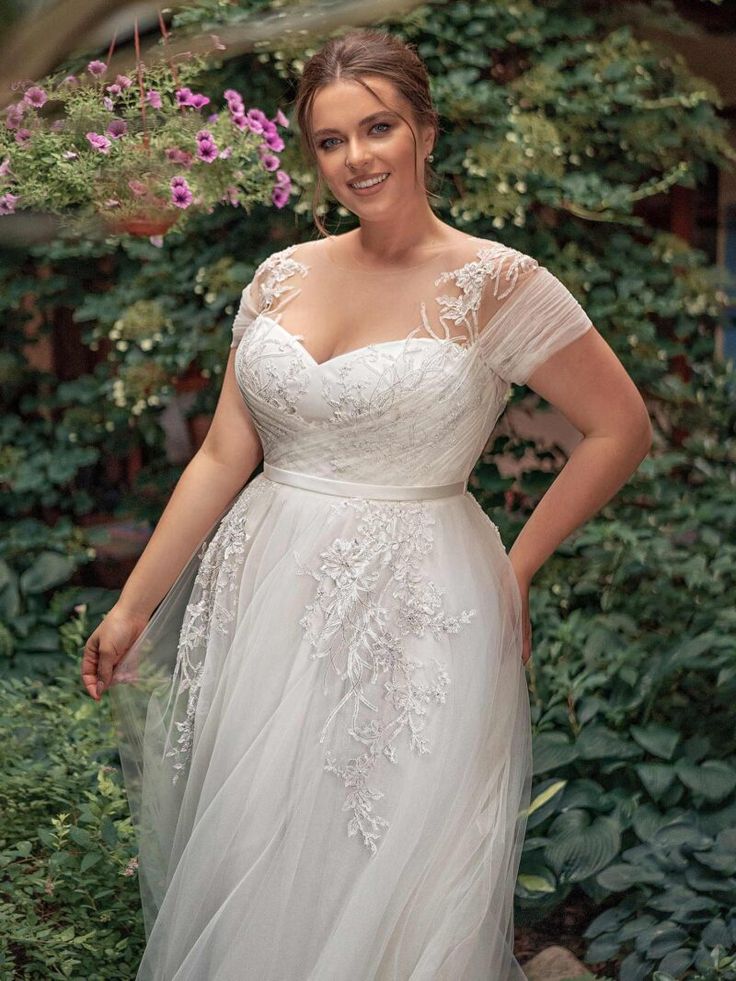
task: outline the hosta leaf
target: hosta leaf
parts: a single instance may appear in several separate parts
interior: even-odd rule
[[[681,781],[692,791],[703,796],[708,800],[717,801],[721,800],[730,794],[736,786],[736,770],[725,761],[717,760],[708,760],[697,764],[683,758],[676,763],[677,774]]]
[[[668,974],[674,977],[678,977],[684,973],[690,966],[694,959],[694,951],[683,948],[678,948],[665,956],[659,963],[659,970]]]
[[[677,949],[688,940],[688,933],[671,921],[663,921],[638,935],[635,942],[636,950],[641,954],[653,959],[658,959]]]
[[[713,839],[701,833],[698,829],[687,823],[676,820],[659,828],[652,837],[653,842],[672,848],[682,848],[686,846],[687,850],[703,849],[713,844]]]
[[[639,748],[613,731],[602,725],[592,725],[584,728],[580,733],[575,744],[580,758],[588,760],[608,758],[625,759],[640,755]]]
[[[702,934],[701,938],[703,942],[710,947],[721,945],[724,949],[728,950],[731,945],[730,931],[725,922],[721,917],[716,917],[706,926]]]
[[[669,727],[655,723],[651,723],[646,726],[632,726],[629,731],[636,742],[643,748],[653,755],[664,759],[671,760],[680,738],[679,732]]]
[[[570,740],[562,732],[544,732],[533,738],[533,774],[537,775],[564,766],[577,758],[577,750]]]
[[[615,906],[606,910],[594,918],[583,933],[585,939],[596,937],[607,931],[616,930],[620,925],[629,916],[629,912],[619,906]]]
[[[563,882],[576,882],[586,879],[607,866],[618,853],[620,848],[620,831],[618,825],[608,817],[600,816],[594,819],[591,824],[566,833],[556,834],[545,850],[545,857]]]
[[[649,795],[655,800],[659,800],[667,791],[676,777],[675,767],[666,764],[652,763],[641,763],[633,767]]]
[[[549,801],[554,796],[560,792],[565,786],[567,781],[562,780],[554,782],[534,798],[529,807],[519,812],[519,816],[527,816],[533,813]]]
[[[591,943],[587,948],[585,954],[585,960],[589,963],[593,963],[610,960],[616,957],[619,952],[621,945],[621,941],[615,937],[607,935],[598,938]]]
[[[530,894],[537,893],[551,893],[555,892],[556,888],[555,884],[548,881],[541,876],[520,874],[517,879],[517,884],[526,892]]]
[[[637,952],[631,952],[621,963],[619,970],[619,981],[647,981],[651,976],[652,965],[638,956]]]
[[[734,898],[734,903],[736,907],[736,882],[711,873],[693,864],[685,872],[685,880],[690,887],[707,896],[714,894],[732,894]]]
[[[605,869],[597,875],[596,880],[599,885],[610,891],[623,891],[638,885],[651,884],[660,884],[666,881],[666,875],[662,870],[648,869],[620,863]]]
[[[669,822],[669,818],[665,815],[661,814],[651,803],[646,803],[637,808],[633,816],[632,823],[635,832],[641,841],[648,841],[658,828]]]

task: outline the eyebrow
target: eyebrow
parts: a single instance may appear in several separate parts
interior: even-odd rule
[[[374,113],[373,113],[365,117],[359,121],[358,125],[361,126],[380,116],[388,114],[394,116],[399,115],[395,112],[390,110],[385,109]],[[334,128],[333,128],[323,128],[316,131],[312,134],[316,137],[329,133],[336,133],[340,131]]]

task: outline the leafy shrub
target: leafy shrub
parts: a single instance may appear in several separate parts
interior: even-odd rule
[[[119,769],[107,704],[95,702],[84,693],[79,676],[79,645],[88,625],[84,611],[67,623],[62,633],[65,665],[51,684],[35,679],[0,679],[0,725],[4,734],[0,748],[0,805],[3,817],[0,831],[0,977],[31,979],[67,978],[82,981],[133,977],[142,951],[143,933],[136,873],[136,846]]]

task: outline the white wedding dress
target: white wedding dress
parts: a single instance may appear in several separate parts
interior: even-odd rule
[[[506,981],[525,977],[513,953],[513,900],[531,786],[531,737],[528,693],[521,653],[520,593],[498,529],[469,492],[466,483],[507,401],[511,383],[523,383],[537,366],[592,326],[569,290],[534,258],[491,240],[463,236],[455,254],[444,254],[402,273],[347,270],[335,262],[329,238],[293,245],[269,255],[244,291],[233,327],[236,381],[262,441],[265,471],[250,480],[213,525],[116,671],[110,692],[131,811],[139,836],[139,874],[147,941],[136,981]],[[376,323],[370,342],[319,362],[299,332],[317,319],[367,323]]]

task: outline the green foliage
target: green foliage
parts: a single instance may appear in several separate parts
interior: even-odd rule
[[[655,429],[655,448],[615,500],[558,548],[532,583],[533,656],[528,669],[534,733],[535,784],[516,897],[520,919],[537,919],[581,889],[601,908],[586,932],[588,962],[606,961],[623,981],[640,978],[734,979],[736,748],[732,718],[736,684],[736,545],[736,395],[733,371],[714,363],[713,326],[724,304],[724,285],[703,254],[672,234],[646,227],[638,210],[640,202],[677,184],[693,186],[710,164],[729,170],[734,160],[715,90],[691,76],[682,59],[621,26],[622,6],[594,10],[565,0],[505,3],[427,4],[385,27],[412,42],[428,65],[443,127],[434,154],[442,182],[437,214],[475,235],[495,237],[540,259],[571,288],[646,397]],[[0,301],[10,342],[0,364],[11,415],[0,443],[0,464],[16,534],[0,584],[0,604],[21,593],[20,616],[0,615],[0,657],[37,652],[36,622],[58,662],[58,629],[68,656],[83,637],[71,609],[87,602],[92,622],[106,597],[58,592],[44,621],[44,592],[22,594],[22,582],[50,584],[53,571],[33,566],[45,550],[82,560],[82,538],[71,548],[60,543],[72,526],[58,522],[59,539],[44,535],[44,508],[55,507],[74,518],[108,503],[97,460],[138,446],[144,454],[143,485],[158,488],[141,507],[165,502],[177,472],[162,465],[161,413],[184,376],[209,378],[190,412],[213,411],[240,292],[264,254],[311,235],[312,174],[289,137],[282,161],[301,191],[291,215],[249,216],[226,209],[194,217],[182,240],[101,242],[60,238],[5,264]],[[565,461],[558,447],[534,447],[510,428],[492,440],[470,483],[508,543]],[[25,294],[51,323],[62,295],[89,349],[105,351],[105,361],[83,378],[60,387],[22,363]],[[249,83],[249,101],[277,105],[303,63],[324,39],[298,36],[211,69],[212,90]],[[57,885],[50,912],[40,889],[25,893],[9,913],[10,957],[32,957],[38,920],[69,928],[75,893]],[[32,791],[49,818],[14,818],[13,835],[42,861],[33,825],[44,825],[65,854],[72,834],[53,824],[59,809],[79,824],[77,812],[56,798],[56,780]],[[250,16],[255,8],[209,0],[176,11],[174,24],[210,31]],[[93,949],[114,951],[128,928],[138,942],[133,896],[109,938],[95,935]],[[73,699],[60,680],[52,689],[61,717],[47,744],[64,741]],[[519,479],[501,475],[494,460],[502,453],[520,459],[532,451],[534,463]],[[51,960],[35,976],[91,976],[85,959],[60,974],[49,947],[37,944]],[[128,858],[124,849],[92,861],[85,881]],[[354,218],[328,198],[322,213],[348,226]],[[111,733],[96,733],[99,748],[112,745]],[[85,799],[75,784],[67,800]]]
[[[78,649],[74,641],[73,658],[67,653],[62,669],[51,684],[35,680],[0,679],[0,720],[4,734],[0,749],[0,809],[4,815],[0,831],[0,977],[21,979],[117,979],[134,976],[144,942],[136,874],[137,850],[113,745],[114,735],[106,704],[96,703],[83,693],[78,666]],[[80,626],[66,628],[79,640]]]

